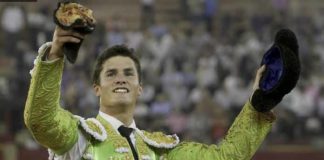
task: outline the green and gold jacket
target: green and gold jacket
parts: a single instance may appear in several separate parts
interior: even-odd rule
[[[50,62],[42,60],[43,56],[49,49],[51,44],[46,42],[39,50],[39,54],[34,63],[35,66],[31,72],[32,77],[25,108],[24,115],[25,124],[35,139],[42,145],[57,155],[62,155],[69,151],[78,141],[80,132],[87,138],[87,146],[82,155],[83,159],[106,160],[133,159],[131,150],[126,140],[114,131],[109,123],[99,116],[95,118],[86,119],[76,116],[65,110],[59,105],[60,93],[60,88],[64,64],[64,59],[60,59]],[[219,145],[208,145],[192,142],[179,142],[177,135],[166,135],[160,132],[149,133],[143,130],[135,130],[136,147],[140,160],[246,160],[251,159],[254,154],[270,130],[275,117],[272,112],[266,113],[259,113],[247,102],[240,113],[235,120],[225,137]]]

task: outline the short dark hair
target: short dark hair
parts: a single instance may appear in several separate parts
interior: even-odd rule
[[[134,61],[136,68],[136,69],[138,76],[140,84],[141,82],[141,76],[142,76],[141,72],[141,68],[139,60],[134,54],[134,49],[128,47],[124,45],[116,45],[114,46],[113,46],[104,50],[98,57],[96,61],[94,70],[93,75],[93,84],[100,84],[100,74],[103,68],[103,64],[109,59],[113,57],[118,56],[128,57]]]

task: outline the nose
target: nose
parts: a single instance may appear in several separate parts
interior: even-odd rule
[[[127,83],[125,77],[121,75],[117,76],[116,77],[116,78],[114,82],[116,85],[123,85]]]
[[[122,80],[117,80],[116,79],[115,84],[119,85],[123,85],[126,84],[126,81]]]

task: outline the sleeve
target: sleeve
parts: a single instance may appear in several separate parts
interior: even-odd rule
[[[85,155],[86,148],[88,144],[89,143],[87,139],[81,131],[79,129],[78,135],[78,139],[77,141],[71,149],[69,149],[69,151],[61,155],[57,155],[51,150],[50,149],[48,150],[49,154],[49,160],[78,160],[82,159]]]
[[[272,112],[264,113],[257,112],[249,102],[247,102],[229,130],[226,136],[223,140],[219,145],[208,145],[197,143],[189,142],[185,142],[181,143],[173,149],[167,153],[168,160],[184,160],[182,159],[191,160],[203,159],[206,160],[250,160],[270,130],[275,117]]]
[[[42,58],[49,49],[51,45],[50,42],[43,45],[39,50],[39,54],[34,62],[34,67],[31,73],[32,77],[24,112],[24,120],[27,127],[30,131],[33,137],[43,146],[52,150],[57,154],[62,154],[68,151],[76,142],[78,138],[78,121],[71,113],[61,108],[59,103],[60,93],[60,87],[64,63],[63,58],[50,61],[42,61]]]

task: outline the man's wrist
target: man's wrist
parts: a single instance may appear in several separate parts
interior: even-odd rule
[[[50,61],[62,58],[64,57],[60,56],[59,56],[56,54],[49,52],[46,56],[46,61]]]
[[[63,58],[61,57],[60,57],[50,52],[51,50],[51,46],[47,48],[42,58],[42,61],[51,61],[56,60],[60,58]]]

